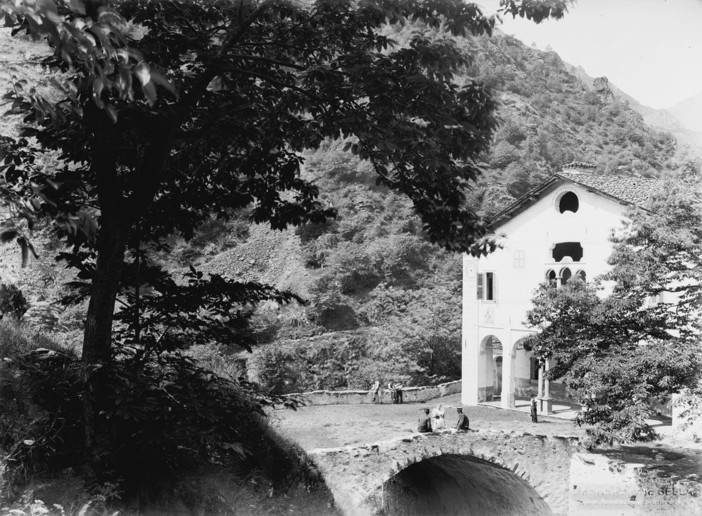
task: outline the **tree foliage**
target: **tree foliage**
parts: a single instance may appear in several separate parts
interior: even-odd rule
[[[542,284],[536,294],[526,321],[540,330],[529,342],[538,358],[552,360],[551,379],[563,378],[568,388],[586,408],[578,417],[578,422],[596,425],[593,435],[596,442],[647,440],[655,438],[656,434],[647,421],[654,412],[654,404],[669,401],[670,394],[687,389],[698,390],[702,372],[702,354],[700,350],[702,277],[702,206],[699,202],[699,172],[675,174],[668,179],[653,200],[649,210],[635,209],[630,215],[630,223],[613,238],[614,247],[610,262],[612,269],[601,278],[610,293],[599,284],[587,284],[574,279],[558,290]]]

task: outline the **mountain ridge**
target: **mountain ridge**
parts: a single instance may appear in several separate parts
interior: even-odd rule
[[[609,86],[615,96],[624,100],[636,111],[641,114],[646,124],[672,134],[676,139],[679,145],[677,154],[680,159],[697,159],[702,158],[702,122],[699,130],[695,130],[686,125],[683,120],[673,112],[673,108],[680,105],[680,103],[668,108],[653,108],[642,103],[609,81]],[[567,64],[569,70],[592,89],[596,79],[588,74],[582,66]],[[702,104],[700,104],[697,119],[702,120]],[[702,103],[702,92],[691,98],[699,97],[699,102]]]
[[[689,130],[696,132],[702,132],[702,91],[666,109],[666,111],[671,114],[685,126]]]

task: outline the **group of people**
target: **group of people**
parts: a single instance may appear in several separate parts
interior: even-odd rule
[[[403,397],[402,384],[398,382],[389,381],[387,385],[387,389],[390,394],[391,402],[395,404],[399,404],[403,403]],[[382,403],[382,391],[380,381],[375,381],[372,385],[369,391],[372,403]]]
[[[445,411],[442,404],[438,404],[438,406],[431,410],[428,408],[423,408],[424,414],[419,418],[417,431],[421,433],[440,432],[446,428],[445,417]],[[465,432],[470,430],[470,423],[468,417],[463,411],[462,407],[456,407],[458,418],[455,427],[453,430],[457,432]]]

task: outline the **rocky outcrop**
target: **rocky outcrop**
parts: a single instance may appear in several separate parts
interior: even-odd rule
[[[611,88],[610,89],[608,78],[603,76],[604,77],[600,77],[594,78],[593,83],[593,88],[595,92],[599,95],[601,99],[606,100],[614,100],[614,94]]]

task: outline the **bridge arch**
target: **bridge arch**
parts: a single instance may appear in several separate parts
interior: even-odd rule
[[[418,461],[401,470],[383,484],[382,505],[382,514],[389,516],[399,515],[448,514],[489,514],[495,516],[539,516],[552,514],[552,510],[531,484],[520,475],[493,462],[470,455],[445,453]]]
[[[452,434],[417,434],[371,445],[311,450],[310,456],[321,472],[338,505],[346,516],[363,516],[377,514],[428,514],[395,502],[407,485],[417,479],[457,474],[475,485],[475,489],[489,489],[503,492],[518,491],[519,501],[514,505],[503,495],[498,496],[489,510],[475,509],[473,513],[504,515],[567,513],[568,503],[570,459],[579,446],[578,439],[573,437],[550,437],[525,433],[506,433],[480,430],[475,432]],[[458,497],[456,489],[441,490],[436,486],[427,497],[451,497],[451,504],[468,503],[464,497]],[[450,510],[430,510],[429,514],[452,514],[457,512]],[[479,502],[474,500],[474,507],[485,507],[490,501],[484,499]]]

